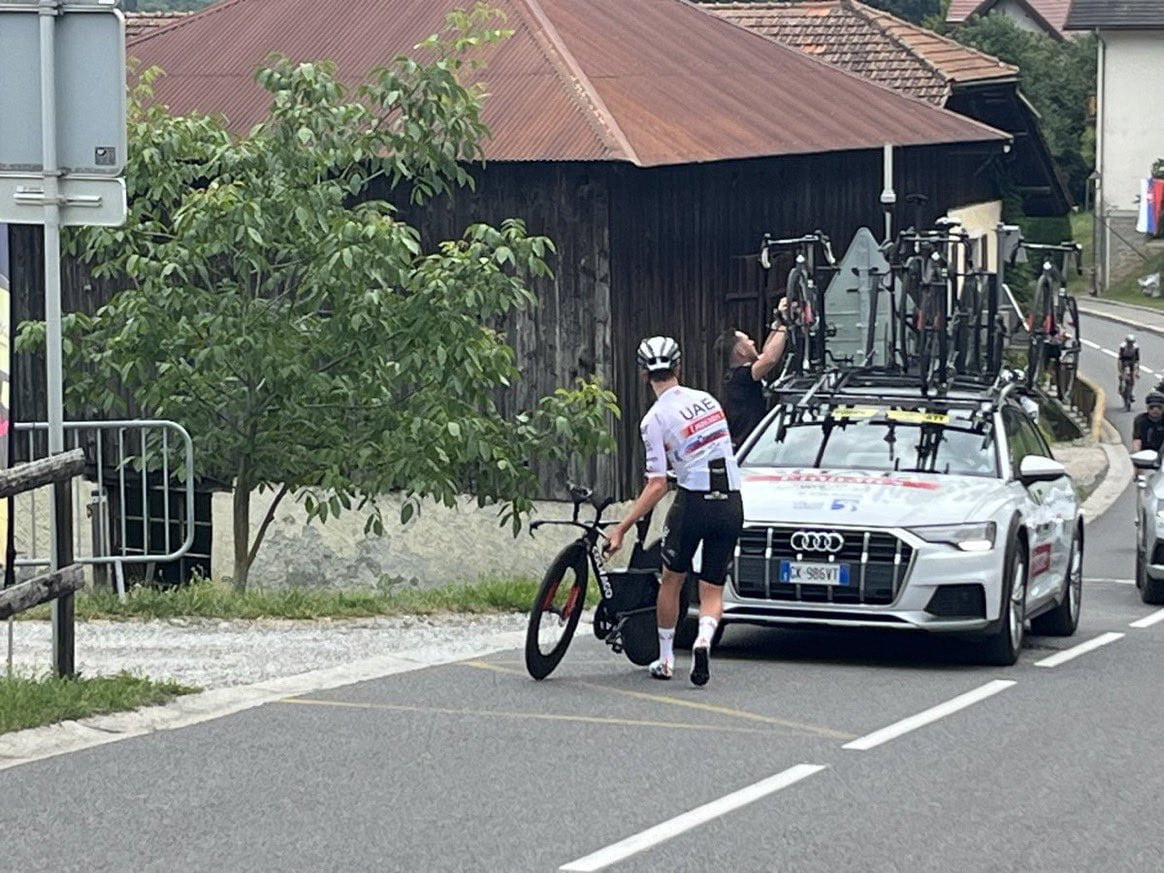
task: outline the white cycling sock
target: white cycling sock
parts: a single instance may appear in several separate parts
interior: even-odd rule
[[[672,664],[674,663],[674,655],[673,648],[675,633],[675,628],[665,629],[659,627],[658,632],[660,660]]]
[[[718,623],[717,619],[710,616],[701,616],[699,620],[699,634],[695,645],[711,647],[712,642]]]

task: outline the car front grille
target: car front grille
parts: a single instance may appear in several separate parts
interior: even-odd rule
[[[746,527],[740,537],[736,552],[733,579],[736,590],[742,597],[776,601],[887,605],[895,601],[907,576],[913,551],[911,546],[893,534],[882,531],[835,530],[844,537],[844,545],[835,553],[799,550],[792,546],[793,534],[799,531],[832,532],[825,528],[770,527]],[[835,585],[781,582],[781,561],[848,564],[849,584]]]

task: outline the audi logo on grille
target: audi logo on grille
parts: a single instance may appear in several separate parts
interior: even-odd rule
[[[791,534],[790,545],[798,551],[808,551],[836,553],[842,549],[845,543],[842,534],[834,531],[821,531],[799,530]]]

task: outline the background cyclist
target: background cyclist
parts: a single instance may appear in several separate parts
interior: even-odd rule
[[[648,667],[652,678],[671,679],[674,666],[674,639],[682,587],[696,549],[703,544],[699,588],[700,606],[699,633],[692,649],[691,681],[698,686],[708,683],[711,644],[722,613],[722,591],[728,564],[743,525],[739,472],[722,406],[710,394],[680,385],[678,379],[681,353],[678,344],[671,337],[653,336],[640,342],[636,359],[657,398],[639,425],[646,452],[647,483],[624,519],[608,532],[607,554],[620,550],[626,532],[667,493],[667,469],[673,470],[679,490],[667,516],[662,541],[663,574],[656,607],[660,657]]]
[[[1134,334],[1128,334],[1125,339],[1124,344],[1119,348],[1117,358],[1117,379],[1122,379],[1126,370],[1132,381],[1133,387],[1140,375],[1140,351],[1136,343]]]

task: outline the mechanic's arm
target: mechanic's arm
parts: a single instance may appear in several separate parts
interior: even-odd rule
[[[770,332],[758,357],[751,365],[751,373],[753,380],[758,381],[768,374],[777,364],[783,355],[787,342],[787,326],[779,325]]]
[[[615,527],[609,530],[606,534],[608,541],[603,550],[604,554],[610,555],[621,549],[626,532],[641,518],[648,512],[652,510],[666,494],[668,490],[667,480],[665,475],[652,475],[627,514]]]

